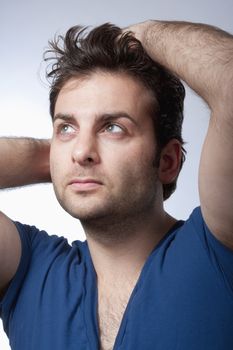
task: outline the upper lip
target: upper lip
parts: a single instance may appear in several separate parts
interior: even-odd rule
[[[102,182],[96,179],[92,178],[76,178],[72,179],[69,183],[69,184],[78,183],[93,183],[102,184]]]

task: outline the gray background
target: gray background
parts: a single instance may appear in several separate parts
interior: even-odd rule
[[[91,25],[96,25],[109,21],[124,27],[128,25],[148,19],[174,19],[208,23],[222,28],[233,33],[233,0],[182,0],[178,1],[166,0],[143,1],[137,0],[127,0],[109,1],[105,0],[91,1],[50,1],[46,0],[34,1],[20,1],[0,0],[0,106],[0,136],[30,136],[43,138],[50,137],[52,129],[48,109],[48,87],[44,77],[44,66],[42,62],[42,55],[49,39],[53,37],[55,33],[62,33],[74,24]],[[70,217],[60,208],[55,199],[51,185],[39,185],[0,193],[0,209],[14,219],[40,227],[47,230],[52,234],[65,235],[69,241],[76,239],[84,239],[84,234],[78,222]],[[197,180],[200,152],[208,123],[209,110],[202,100],[187,88],[187,96],[185,106],[184,138],[187,143],[186,148],[188,152],[187,159],[179,179],[177,192],[166,203],[166,208],[170,213],[178,218],[187,218],[194,207],[199,204]],[[9,350],[8,340],[0,328],[0,350]]]

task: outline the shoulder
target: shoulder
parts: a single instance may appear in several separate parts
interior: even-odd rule
[[[200,257],[204,255],[211,265],[221,266],[223,270],[229,270],[233,264],[233,251],[217,238],[210,229],[205,221],[202,211],[200,206],[195,208],[189,217],[178,229],[173,231],[173,240],[174,250],[179,254],[183,256],[187,254],[187,258],[189,258],[193,255]],[[233,273],[233,267],[232,270]]]
[[[40,229],[35,226],[32,226],[27,224],[23,224],[19,222],[15,222],[16,227],[19,233],[20,238],[22,243],[22,255],[30,255],[31,260],[40,259],[44,259],[44,263],[46,259],[51,259],[54,257],[64,257],[70,254],[75,254],[82,259],[86,252],[86,242],[78,241],[80,240],[75,241],[70,244],[65,236],[53,234],[48,233],[46,230]]]

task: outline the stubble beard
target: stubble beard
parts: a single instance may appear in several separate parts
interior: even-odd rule
[[[126,236],[132,235],[139,225],[142,226],[150,215],[153,215],[158,194],[158,179],[157,175],[150,178],[146,187],[141,188],[132,184],[130,188],[127,186],[116,196],[110,194],[100,197],[94,195],[93,202],[90,197],[88,200],[88,194],[78,198],[73,197],[73,199],[67,194],[60,194],[55,185],[54,188],[58,201],[65,211],[75,218],[80,220],[86,234],[96,240],[106,243],[121,242],[125,241]]]

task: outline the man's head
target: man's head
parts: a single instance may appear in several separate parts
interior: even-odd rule
[[[155,165],[158,166],[162,149],[167,145],[170,140],[177,139],[182,146],[183,141],[181,133],[183,118],[183,102],[185,94],[184,87],[178,79],[160,65],[151,60],[142,47],[141,43],[129,33],[122,34],[121,29],[109,24],[105,24],[92,30],[88,33],[80,27],[72,27],[67,33],[65,37],[58,37],[58,39],[51,43],[51,50],[47,51],[55,60],[48,75],[52,80],[50,96],[50,112],[53,119],[57,99],[60,91],[68,81],[74,78],[82,80],[87,78],[96,72],[123,73],[137,81],[151,92],[151,100],[148,104],[148,111],[153,120],[155,134],[157,147],[155,161]],[[164,200],[170,197],[176,187],[177,177],[170,182],[163,184],[163,196]],[[180,167],[181,168],[185,159],[185,152],[183,146]]]
[[[183,98],[184,92],[178,80],[158,65],[153,62],[144,51],[140,43],[128,34],[121,35],[120,29],[110,25],[105,25],[91,31],[86,37],[77,27],[69,30],[65,38],[63,48],[59,48],[58,43],[53,44],[57,59],[50,74],[53,79],[50,97],[54,131],[51,146],[51,174],[57,198],[65,210],[84,223],[107,223],[120,222],[135,222],[135,218],[152,216],[156,212],[161,212],[162,201],[170,196],[180,169],[181,151],[181,133]]]

